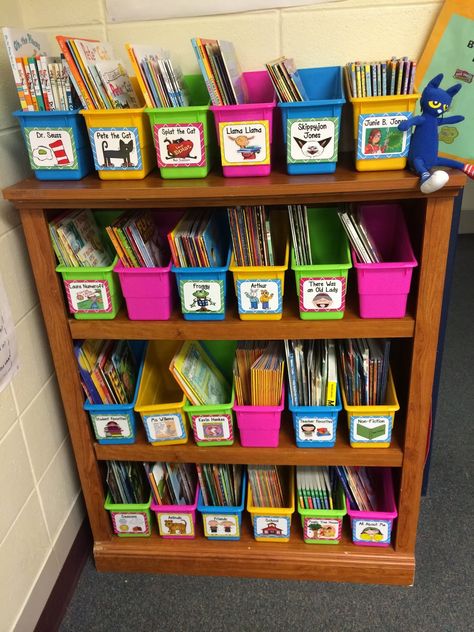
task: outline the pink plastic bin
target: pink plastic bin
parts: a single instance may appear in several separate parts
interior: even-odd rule
[[[413,268],[418,266],[411,245],[401,206],[397,204],[361,205],[359,211],[369,233],[380,251],[384,263],[360,263],[353,249],[352,254],[357,274],[359,298],[359,310],[361,318],[401,318],[405,316],[406,312],[407,299],[410,289]]]
[[[243,72],[243,78],[246,84],[248,92],[248,103],[228,106],[209,106],[214,115],[224,177],[266,176],[271,172],[271,151],[273,127],[273,119],[276,103],[275,93],[267,71]]]
[[[126,301],[128,316],[130,320],[169,320],[173,309],[175,285],[171,270],[171,261],[166,267],[156,268],[136,268],[124,267],[119,261],[113,270],[118,274],[123,294]]]
[[[194,503],[191,505],[159,505],[151,502],[151,510],[155,512],[158,525],[159,532],[162,537],[168,539],[194,539],[196,531],[195,528],[196,516],[196,512],[200,487],[197,483]]]
[[[261,406],[237,405],[232,408],[236,414],[240,435],[241,447],[278,447],[279,443],[279,435],[281,420],[281,415],[285,402],[285,389],[283,385],[280,405],[276,406]]]
[[[392,477],[392,473],[390,468],[373,468],[375,476],[378,478],[380,483],[377,496],[379,500],[380,511],[365,512],[351,509],[347,495],[346,500],[347,513],[350,517],[353,543],[357,545],[368,546],[388,547],[390,543],[393,523],[397,516],[397,511],[394,496]]]

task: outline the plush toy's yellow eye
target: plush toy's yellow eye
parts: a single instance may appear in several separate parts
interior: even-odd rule
[[[437,108],[442,104],[438,101],[430,101],[429,100],[428,105],[433,108]]]
[[[447,111],[449,108],[450,107],[446,104],[444,104],[443,107],[443,111]]]

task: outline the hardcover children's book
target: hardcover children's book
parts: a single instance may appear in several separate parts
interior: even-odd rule
[[[95,62],[95,66],[113,108],[140,108],[140,103],[129,77],[121,61],[122,60],[107,60]]]

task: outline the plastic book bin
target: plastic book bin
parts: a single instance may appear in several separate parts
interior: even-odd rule
[[[242,447],[263,447],[276,448],[279,444],[279,437],[281,421],[281,415],[284,408],[285,400],[285,389],[283,385],[280,403],[278,406],[264,406],[236,405],[232,408],[236,414],[237,422],[240,434],[240,439]]]
[[[242,516],[245,504],[245,494],[247,479],[247,474],[244,469],[241,484],[241,501],[239,505],[235,506],[213,506],[204,504],[203,499],[202,490],[199,493],[197,510],[201,513],[203,522],[203,529],[205,537],[212,540],[240,540]]]
[[[350,435],[350,446],[356,448],[386,448],[390,447],[392,433],[395,417],[395,413],[400,408],[394,386],[393,377],[390,370],[388,380],[386,398],[385,404],[369,406],[365,405],[361,406],[348,405],[344,388],[341,389],[342,393],[343,405],[346,412]]]
[[[345,309],[348,271],[352,266],[349,244],[346,235],[338,217],[336,208],[308,208],[308,219],[313,265],[297,265],[293,247],[291,255],[291,267],[295,273],[296,285],[299,301],[299,310],[300,318],[304,320],[333,319],[343,318]]]
[[[351,90],[347,69],[345,69],[345,75],[346,91],[353,110],[353,120],[355,144],[355,166],[358,171],[376,171],[405,169],[411,136],[411,131],[400,132],[397,128],[400,123],[413,115],[420,94],[362,97],[353,97]],[[380,146],[388,142],[386,149],[382,152],[372,153],[370,146],[370,135],[373,130],[379,130],[381,134]]]
[[[287,173],[294,174],[334,173],[338,158],[338,148],[342,107],[345,102],[343,87],[342,68],[338,66],[302,69],[298,71],[309,100],[304,102],[278,103],[282,116],[283,141],[286,147]]]
[[[394,520],[397,518],[397,510],[395,501],[392,477],[392,473],[390,468],[374,468],[376,475],[379,479],[379,487],[377,491],[377,495],[380,509],[377,511],[360,511],[351,509],[347,496],[346,501],[347,513],[350,517],[351,523],[352,540],[355,545],[383,547],[388,547],[390,543]]]
[[[113,503],[110,494],[108,494],[105,501],[104,508],[110,513],[113,529],[115,534],[120,537],[146,537],[151,535],[151,518],[150,514],[151,496],[147,503],[137,504],[119,504]]]
[[[184,410],[185,398],[181,390],[169,371],[169,365],[181,343],[177,341],[149,341],[141,380],[135,407],[135,411],[140,414],[146,433],[148,441],[155,446],[185,444],[188,440],[188,425]]]
[[[245,72],[241,75],[248,89],[248,102],[244,104],[224,106],[220,105],[211,105],[209,109],[213,112],[224,177],[267,176],[271,171],[271,153],[273,126],[273,119],[276,101],[273,85],[266,71],[255,72]]]
[[[291,521],[295,508],[294,474],[293,467],[290,470],[285,488],[287,501],[286,506],[282,508],[254,506],[250,484],[248,482],[247,491],[247,511],[250,513],[253,527],[255,540],[261,542],[289,542],[291,531]]]
[[[159,505],[152,502],[150,507],[155,513],[160,535],[166,539],[195,539],[195,529],[196,511],[200,489],[199,484],[197,484],[194,503],[191,505]]]
[[[333,509],[308,509],[302,508],[298,502],[298,512],[301,518],[304,542],[308,544],[324,544],[335,545],[340,543],[342,536],[343,519],[347,512],[345,495],[342,486],[338,486],[336,505]]]
[[[336,406],[295,406],[289,392],[289,409],[292,414],[296,440],[296,444],[298,448],[331,448],[335,446],[338,417],[339,413],[342,409],[340,389],[338,384],[336,402]]]
[[[397,204],[383,204],[381,205],[366,205],[358,207],[361,217],[368,231],[381,253],[383,259],[383,263],[372,263],[368,264],[359,262],[356,253],[352,249],[352,254],[357,276],[359,299],[359,311],[361,318],[403,318],[406,313],[407,301],[411,283],[413,268],[417,266],[417,262],[413,253],[407,228],[401,206]]]
[[[154,140],[158,166],[162,178],[168,179],[181,178],[205,178],[212,167],[215,155],[216,143],[212,115],[209,109],[210,100],[205,83],[201,75],[184,76],[183,81],[189,96],[190,105],[186,107],[160,108],[149,108],[145,110],[148,115]]]
[[[136,416],[134,411],[140,386],[143,370],[143,365],[146,348],[146,343],[135,341],[130,342],[133,355],[138,368],[135,388],[132,401],[126,404],[93,404],[87,399],[83,407],[89,415],[97,441],[101,444],[130,444],[135,443],[136,437]]]

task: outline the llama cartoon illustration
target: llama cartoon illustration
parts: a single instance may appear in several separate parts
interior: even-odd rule
[[[261,151],[261,147],[256,145],[251,146],[250,142],[255,136],[238,135],[240,136],[228,136],[228,138],[236,143],[239,148],[237,152],[241,154],[244,160],[252,160],[256,158],[258,153]]]

